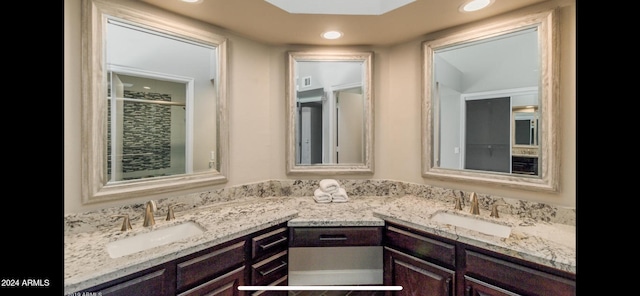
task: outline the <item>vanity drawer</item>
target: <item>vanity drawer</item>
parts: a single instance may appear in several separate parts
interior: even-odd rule
[[[419,258],[429,260],[429,259],[434,260],[451,268],[455,267],[455,245],[446,243],[432,239],[417,233],[391,226],[386,226],[385,237],[386,245],[390,247],[410,254]]]
[[[290,236],[289,247],[319,247],[342,246],[380,246],[382,243],[382,227],[294,227],[290,229]]]
[[[278,252],[286,249],[288,245],[288,227],[282,227],[267,233],[252,238],[252,259],[262,258],[263,257],[274,254]]]
[[[121,296],[136,295],[143,296],[147,295],[151,296],[170,295],[174,295],[175,275],[175,270],[172,263],[169,263],[130,275],[114,281],[106,283],[90,289],[80,292],[72,293],[72,295],[93,295],[116,296]]]
[[[228,273],[208,281],[189,290],[176,295],[179,296],[186,296],[219,295],[239,295],[238,291],[238,287],[244,285],[244,266],[236,269]]]
[[[245,259],[245,240],[225,246],[213,248],[213,250],[201,252],[190,259],[177,264],[176,272],[177,276],[177,290],[180,291],[226,270],[243,263]]]
[[[251,294],[251,296],[286,296],[288,295],[288,291],[268,290],[259,290],[261,291],[256,291]],[[287,277],[286,275],[281,278],[267,285],[268,286],[287,286],[288,284],[288,275]]]
[[[288,269],[288,252],[289,251],[285,250],[257,263],[252,265],[252,277],[251,279],[252,285],[262,286],[270,284],[275,281],[287,275]]]

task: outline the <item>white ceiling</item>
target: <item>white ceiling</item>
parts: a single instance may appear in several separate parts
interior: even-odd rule
[[[391,45],[411,40],[426,34],[490,17],[549,0],[497,0],[485,10],[462,14],[457,8],[466,0],[418,0],[380,15],[309,14],[299,13],[290,13],[263,0],[205,0],[197,4],[184,3],[178,0],[137,0],[229,30],[241,36],[257,41],[274,45],[377,45]],[[337,30],[344,33],[344,37],[337,40],[325,40],[320,37],[321,33],[328,30]]]

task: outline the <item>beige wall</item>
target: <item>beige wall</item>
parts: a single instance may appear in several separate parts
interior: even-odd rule
[[[422,178],[421,173],[420,133],[421,103],[421,38],[391,47],[359,47],[354,49],[374,51],[374,135],[375,175],[366,178],[377,179],[387,179],[452,188],[571,207],[576,206],[576,91],[575,87],[576,19],[575,1],[561,1],[572,4],[560,10],[561,73],[560,77],[561,179],[561,192],[556,194],[497,188],[471,184],[438,181]],[[229,182],[211,188],[219,188],[274,179],[296,179],[285,174],[285,53],[289,50],[306,49],[302,47],[276,47],[258,43],[208,25],[172,16],[194,26],[205,28],[229,38],[229,107],[230,163]],[[80,85],[81,75],[80,0],[65,0],[64,35],[64,113],[64,165],[64,213],[80,212],[211,189],[204,188],[161,195],[141,197],[86,206],[81,204],[80,187],[81,140],[80,124],[81,106]],[[339,178],[364,178],[360,176],[344,175]],[[560,2],[551,1],[542,6],[551,6]],[[133,5],[144,5],[133,1],[127,1]],[[304,179],[319,179],[324,177],[318,176]]]

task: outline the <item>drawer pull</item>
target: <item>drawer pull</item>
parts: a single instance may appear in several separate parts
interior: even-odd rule
[[[271,243],[265,245],[261,244],[259,246],[264,250],[265,250],[271,247],[287,240],[288,238],[284,236],[282,236],[281,239],[279,239]]]
[[[320,235],[319,238],[320,241],[343,241],[347,240],[347,237],[344,235]]]
[[[287,262],[283,261],[281,261],[281,264],[267,271],[259,271],[259,273],[263,276],[265,276],[287,265]]]

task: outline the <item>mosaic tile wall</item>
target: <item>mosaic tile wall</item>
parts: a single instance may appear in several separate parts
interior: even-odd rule
[[[169,168],[171,161],[171,107],[167,105],[124,101],[123,136],[123,154],[122,165],[123,173],[128,173]],[[124,98],[133,98],[143,100],[166,101],[171,101],[170,95],[154,93],[136,92],[124,91]],[[110,122],[108,122],[108,142],[107,153],[111,158],[111,137]],[[109,161],[108,166],[108,173],[111,174],[111,164]],[[112,116],[108,116],[109,120]]]

